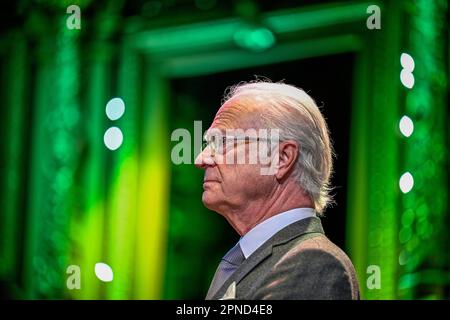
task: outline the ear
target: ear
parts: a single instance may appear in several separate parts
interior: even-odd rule
[[[279,152],[278,157],[279,161],[278,165],[278,169],[275,174],[276,177],[279,181],[284,179],[288,176],[289,172],[293,169],[297,161],[300,147],[299,147],[298,143],[292,140],[282,141],[279,145]]]

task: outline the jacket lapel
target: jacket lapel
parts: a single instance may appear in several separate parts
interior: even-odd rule
[[[225,293],[228,287],[234,282],[237,284],[252,270],[272,254],[273,247],[286,243],[295,238],[301,235],[311,233],[324,233],[320,219],[316,217],[303,219],[288,226],[281,230],[268,240],[244,261],[241,265],[225,282],[212,298],[213,299],[220,299]]]

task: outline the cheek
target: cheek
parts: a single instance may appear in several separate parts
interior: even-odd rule
[[[260,175],[259,166],[255,165],[234,165],[234,167],[230,168],[226,181],[227,182],[223,185],[227,188],[232,188],[236,192],[248,194],[253,193],[260,188],[260,184],[262,176]]]

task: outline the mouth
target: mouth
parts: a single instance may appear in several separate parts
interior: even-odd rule
[[[210,185],[215,183],[219,183],[219,181],[215,180],[204,180],[203,184],[203,188],[205,189]]]
[[[203,184],[204,186],[210,184],[214,183],[218,183],[220,181],[214,180],[204,180]]]

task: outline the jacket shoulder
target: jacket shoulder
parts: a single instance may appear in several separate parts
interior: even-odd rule
[[[279,246],[273,247],[273,253],[276,260],[264,281],[258,294],[260,299],[359,299],[359,286],[353,265],[346,254],[323,234],[312,234],[299,237]]]
[[[315,252],[318,258],[323,257],[331,257],[335,259],[337,263],[345,267],[350,273],[351,270],[354,274],[354,268],[352,263],[350,259],[344,251],[332,242],[323,234],[318,234],[311,237],[296,239],[291,241],[292,243],[288,249],[280,260],[280,262],[284,259],[301,255],[306,253]]]

